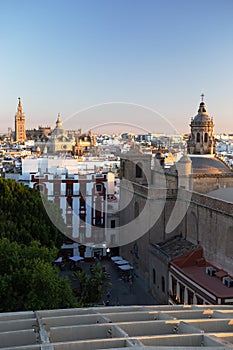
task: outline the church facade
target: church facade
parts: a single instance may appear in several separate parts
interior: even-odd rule
[[[59,113],[56,121],[56,125],[51,134],[46,137],[36,141],[35,143],[38,153],[44,154],[55,155],[70,153],[75,155],[80,156],[89,152],[95,145],[95,138],[92,134],[90,130],[88,134],[82,134],[80,129],[76,131],[70,131],[64,130],[60,114]]]
[[[146,286],[160,303],[168,303],[170,299],[170,293],[174,287],[175,280],[178,285],[176,290],[177,302],[193,303],[198,301],[203,304],[233,302],[233,289],[223,284],[225,276],[230,279],[233,275],[233,203],[209,197],[207,193],[213,189],[233,187],[233,173],[213,155],[214,143],[212,136],[213,121],[208,117],[203,117],[210,126],[209,134],[200,122],[199,130],[191,123],[191,131],[195,137],[196,142],[189,144],[190,155],[184,155],[171,169],[164,169],[155,157],[151,165],[151,159],[141,153],[134,150],[125,155],[121,160],[121,197],[126,204],[124,210],[120,210],[120,226],[125,227],[130,221],[137,221],[136,227],[143,227],[140,216],[146,206],[149,208],[148,221],[152,223],[144,234],[120,248],[120,254],[132,264],[138,276],[142,277]],[[204,256],[196,258],[194,266],[200,258],[203,265],[199,267],[204,271],[209,265],[214,266],[220,277],[215,286],[211,278],[214,299],[209,298],[210,291],[203,284],[202,289],[205,293],[201,295],[200,290],[195,290],[185,269],[181,271],[180,262],[176,259],[183,259],[184,267],[191,253],[201,248]],[[203,102],[201,102],[199,114],[201,119],[205,114]],[[202,285],[206,275],[194,283]],[[172,271],[176,270],[176,281]]]

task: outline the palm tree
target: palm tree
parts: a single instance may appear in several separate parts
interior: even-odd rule
[[[109,289],[111,285],[109,276],[104,272],[100,264],[98,262],[93,268],[91,274],[88,274],[83,271],[76,271],[73,275],[74,280],[79,281],[79,287],[75,291],[80,306],[87,306],[91,304],[95,304],[100,302],[106,289]]]

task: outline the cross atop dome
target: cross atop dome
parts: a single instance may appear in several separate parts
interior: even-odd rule
[[[204,96],[205,96],[203,92],[201,95],[201,102],[204,102]]]

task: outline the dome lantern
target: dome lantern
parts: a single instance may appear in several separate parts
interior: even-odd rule
[[[190,137],[188,141],[188,150],[190,154],[214,154],[215,148],[215,143],[213,133],[213,126],[214,128],[213,118],[208,115],[207,112],[206,106],[203,100],[204,98],[204,93],[201,96],[202,99],[199,106],[198,113],[195,117],[191,119],[190,128],[191,126],[191,133]]]

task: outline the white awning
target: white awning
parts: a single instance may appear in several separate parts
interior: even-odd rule
[[[84,259],[84,258],[79,256],[73,256],[69,258],[70,260],[78,262],[77,261],[85,260]]]

